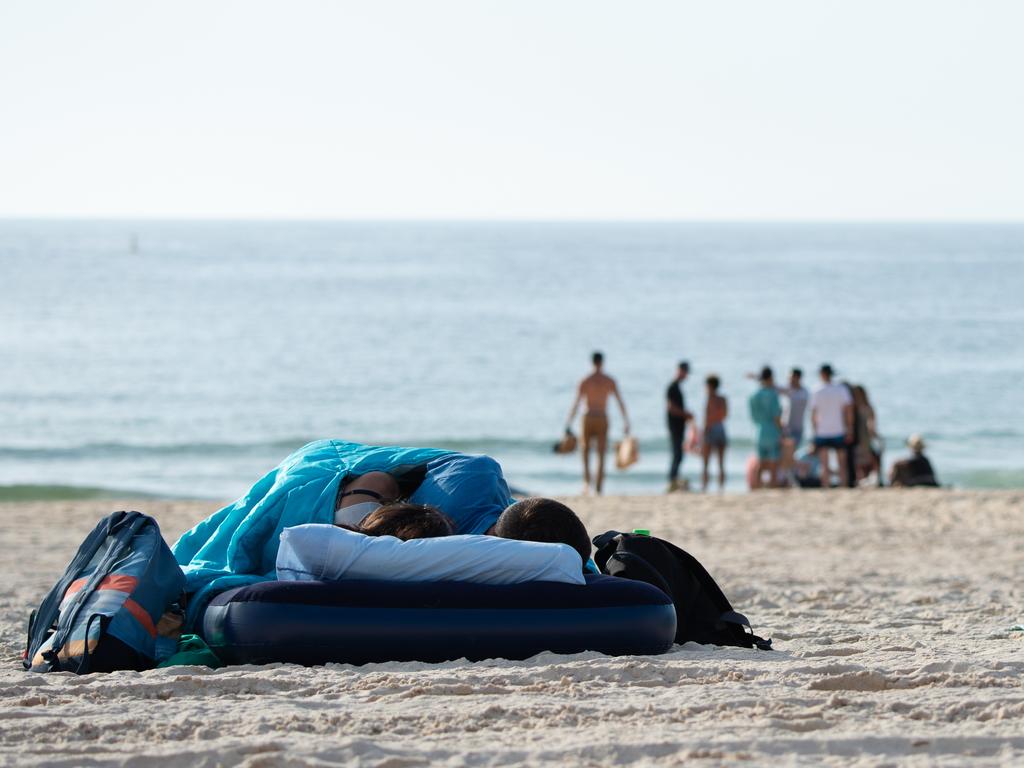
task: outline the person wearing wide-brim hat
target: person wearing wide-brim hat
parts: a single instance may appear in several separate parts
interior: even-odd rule
[[[930,487],[935,487],[939,485],[929,459],[924,455],[925,441],[920,434],[914,433],[907,439],[906,444],[912,453],[911,457],[898,461],[892,466],[889,477],[890,485],[897,487],[913,487],[917,486]]]

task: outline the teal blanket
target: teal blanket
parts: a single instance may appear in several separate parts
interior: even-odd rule
[[[453,519],[458,533],[484,533],[513,500],[498,463],[486,456],[472,456],[436,449],[370,446],[337,440],[319,440],[300,448],[253,485],[242,498],[218,511],[182,535],[172,548],[178,563],[183,567],[190,596],[187,625],[191,626],[213,596],[225,590],[275,578],[275,563],[282,529],[308,523],[333,523],[336,498],[344,478],[377,471],[397,473],[414,468],[425,469],[425,477],[409,501],[437,506]]]

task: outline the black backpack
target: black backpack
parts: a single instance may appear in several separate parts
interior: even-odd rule
[[[594,559],[601,573],[643,581],[659,588],[673,600],[677,614],[676,643],[691,642],[771,650],[771,642],[754,634],[746,617],[736,612],[720,588],[704,567],[691,555],[667,541],[646,535],[609,531],[592,539],[597,549]]]

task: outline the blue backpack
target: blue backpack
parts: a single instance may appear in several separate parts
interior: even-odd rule
[[[81,674],[119,669],[146,669],[155,666],[158,659],[173,654],[177,644],[171,637],[158,637],[157,627],[164,613],[180,599],[185,586],[184,576],[153,518],[137,512],[119,511],[103,519],[82,544],[61,578],[30,617],[27,647],[23,659],[24,668],[37,672],[68,671]]]

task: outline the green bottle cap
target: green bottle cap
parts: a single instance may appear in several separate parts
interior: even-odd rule
[[[650,536],[650,530],[642,528],[634,528],[631,532],[636,535]]]

